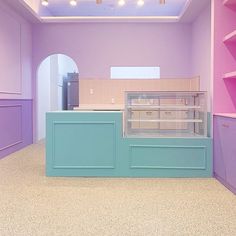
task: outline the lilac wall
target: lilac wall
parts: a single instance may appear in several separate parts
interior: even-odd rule
[[[161,77],[171,78],[191,77],[191,24],[182,24],[164,23],[160,24],[154,23],[64,23],[60,24],[52,23],[47,24],[34,25],[33,34],[33,64],[34,82],[36,85],[36,75],[38,67],[43,60],[49,55],[59,53],[65,54],[71,57],[77,64],[81,78],[110,78],[110,66],[161,66]],[[34,121],[36,121],[36,110],[34,110]],[[34,134],[36,134],[36,125],[34,125]],[[36,91],[36,86],[34,86],[34,94]]]
[[[232,71],[236,71],[236,45],[233,49],[231,45],[225,45],[223,42],[223,38],[229,33],[236,29],[236,12],[232,10],[227,7],[223,6],[222,0],[213,0],[214,6],[214,27],[215,31],[214,40],[214,71],[213,102],[213,109],[214,113],[220,113],[218,112],[227,113],[236,112],[236,79],[223,79],[224,74]]]
[[[211,65],[212,62],[211,57],[211,44],[212,46],[211,39],[211,5],[209,4],[201,13],[192,24],[192,74],[195,76],[200,76],[200,89],[203,91],[208,91],[208,108],[211,112],[211,102],[212,98],[211,89],[212,80]]]
[[[63,53],[73,58],[77,64],[80,72],[80,77],[85,78],[110,78],[110,66],[161,66],[161,77],[189,77],[191,74],[191,25],[185,24],[177,24],[165,23],[167,24],[135,23],[72,23],[70,24],[41,24],[34,28],[33,35],[34,61],[34,68],[35,70],[44,58],[51,54],[58,53]]]
[[[32,32],[31,25],[27,21],[12,10],[5,4],[1,0],[0,2],[0,58],[0,99],[28,99],[32,98],[32,86],[31,82],[32,74]]]
[[[31,25],[23,18],[1,1],[0,2],[0,82],[0,158],[9,154],[31,143],[32,143],[32,73],[32,34]]]

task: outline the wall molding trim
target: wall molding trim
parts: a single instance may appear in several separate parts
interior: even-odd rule
[[[0,151],[2,151],[9,148],[19,144],[23,142],[23,140],[20,140],[20,141],[10,144],[2,148],[0,148]]]
[[[179,170],[177,169],[200,170],[206,170],[207,168],[207,147],[205,146],[199,146],[171,145],[129,145],[129,168],[134,169],[174,169]],[[203,155],[198,157],[203,159],[203,165],[199,166],[195,165],[189,166],[185,165],[187,166],[161,165],[148,165],[146,162],[145,165],[134,165],[133,162],[134,161],[133,150],[138,148],[139,149],[152,149],[161,150],[161,149],[165,150],[172,149],[186,150],[188,149],[193,151],[189,152],[190,153],[194,153],[194,150],[201,150],[203,151]],[[162,156],[156,156],[156,161],[160,157]],[[167,155],[171,158],[171,154]]]
[[[10,91],[0,90],[0,94],[9,94],[22,95],[22,86],[23,88],[22,81],[22,26],[20,22],[15,19],[16,18],[5,9],[1,8],[2,11],[4,11],[4,13],[17,23],[18,26],[19,24],[19,40],[20,46],[19,51],[20,49],[19,54],[20,71],[19,80],[20,84],[19,85],[19,91]]]
[[[32,99],[0,99],[0,113],[1,111],[0,118],[1,129],[0,136],[0,159],[10,154],[23,148],[28,145],[32,144]]]
[[[9,148],[21,143],[23,143],[23,139],[22,134],[23,133],[22,126],[22,117],[23,119],[22,110],[23,109],[22,104],[17,104],[13,105],[0,105],[0,109],[2,106],[2,108],[13,107],[19,107],[20,109],[21,124],[20,129],[20,139],[17,141],[7,145],[4,147],[0,147],[0,151],[2,151]]]
[[[52,126],[52,138],[53,136],[52,143],[52,168],[55,169],[115,169],[116,167],[116,142],[117,144],[116,135],[116,125],[115,121],[53,121]],[[55,155],[57,147],[56,146],[57,139],[56,132],[56,126],[58,129],[60,125],[88,125],[89,127],[94,126],[102,126],[107,125],[111,126],[112,133],[111,137],[113,146],[112,155],[110,158],[112,162],[108,165],[99,164],[95,165],[93,163],[85,165],[72,165],[74,166],[68,165],[57,165],[56,162],[56,155]],[[77,139],[78,137],[75,133],[74,136],[68,137],[71,139]]]

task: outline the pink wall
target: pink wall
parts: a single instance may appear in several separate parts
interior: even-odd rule
[[[201,80],[200,81],[200,89],[203,91],[208,91],[208,108],[211,112],[211,100],[212,102],[211,93],[211,83],[212,79],[211,66],[212,61],[211,58],[211,4],[209,4],[201,13],[195,20],[192,25],[192,72],[193,76],[200,76]]]
[[[236,12],[232,10],[227,7],[223,6],[222,0],[213,0],[214,6],[214,21],[215,25],[214,27],[215,31],[214,40],[214,72],[213,95],[213,109],[214,113],[225,112],[236,112],[236,83],[235,79],[223,79],[224,74],[232,71],[236,71],[236,46],[233,50],[228,44],[229,47],[222,42],[225,35],[231,32],[236,29]]]
[[[32,98],[32,87],[31,83],[32,79],[32,33],[31,24],[29,23],[23,18],[12,10],[5,4],[0,0],[0,69],[0,99],[25,99]]]
[[[176,77],[190,77],[191,73],[191,58],[190,54],[191,46],[191,25],[185,24],[171,24],[119,23],[73,23],[69,24],[50,24],[38,25],[33,29],[34,67],[35,70],[42,60],[51,54],[58,53],[63,53],[73,58],[76,62],[79,68],[81,78],[110,78],[110,66],[161,66],[161,77],[169,78]]]

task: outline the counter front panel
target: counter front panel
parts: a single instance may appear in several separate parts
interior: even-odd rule
[[[92,176],[125,177],[212,177],[212,139],[207,137],[197,138],[145,138],[141,137],[137,138],[131,138],[123,137],[123,113],[118,111],[108,111],[104,112],[98,111],[76,111],[72,112],[51,112],[47,113],[46,159],[46,172],[47,176]]]

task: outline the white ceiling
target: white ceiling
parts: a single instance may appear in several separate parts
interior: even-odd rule
[[[101,4],[96,4],[96,0],[78,0],[77,6],[73,7],[69,4],[68,5],[69,0],[48,0],[49,4],[46,8],[48,9],[52,16],[178,16],[181,14],[189,0],[166,0],[166,4],[159,4],[159,0],[144,0],[144,6],[137,6],[137,0],[126,0],[126,4],[123,6],[118,6],[118,0],[103,0]]]
[[[41,0],[10,0],[13,2],[20,2],[26,9],[31,7],[32,12],[37,15],[40,20],[47,22],[63,22],[83,20],[103,22],[108,20],[123,21],[132,21],[161,22],[191,22],[199,15],[202,10],[210,4],[211,0],[166,0],[166,4],[159,4],[159,0],[144,0],[145,4],[141,7],[137,7],[137,0],[125,0],[126,4],[121,7],[117,4],[118,0],[102,0],[102,4],[96,4],[96,0],[77,0],[78,2],[77,6],[73,7],[69,4],[69,0],[48,0],[50,4],[46,7],[41,5]]]

